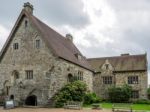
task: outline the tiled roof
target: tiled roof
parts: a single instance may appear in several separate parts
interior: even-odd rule
[[[105,62],[107,59],[112,66],[113,66],[115,71],[134,71],[147,70],[147,56],[146,54],[142,54],[140,55],[126,55],[122,56],[108,57],[96,58],[92,58],[88,59],[88,61],[91,65],[94,70],[96,71],[100,71],[101,66],[105,63]]]
[[[10,43],[13,33],[14,32],[16,27],[20,20],[24,15],[31,20],[33,25],[35,25],[35,26],[41,34],[47,45],[51,50],[52,48],[52,50],[54,54],[55,55],[63,59],[73,63],[89,70],[91,70],[91,68],[88,62],[84,56],[82,56],[82,55],[78,49],[76,47],[73,42],[67,39],[58,33],[41,21],[31,14],[27,12],[24,10],[23,10],[20,15],[10,35],[2,50],[0,55],[0,59],[1,59],[7,48],[9,43]],[[80,59],[77,58],[76,55],[77,54],[81,55],[82,58]]]

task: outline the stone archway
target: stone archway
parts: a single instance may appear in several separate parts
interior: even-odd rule
[[[10,99],[13,100],[14,100],[14,95],[10,95]]]
[[[28,96],[25,101],[25,104],[29,106],[37,106],[37,96],[33,95],[29,96]]]

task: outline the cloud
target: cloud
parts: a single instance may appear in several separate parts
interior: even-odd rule
[[[39,4],[37,4],[37,12],[44,12],[39,14],[40,15],[43,17],[45,17],[46,14],[48,16],[45,19],[45,21],[49,21],[51,23],[56,25],[54,26],[58,25],[61,26],[59,25],[64,25],[66,24],[71,26],[74,27],[78,28],[83,27],[89,23],[89,18],[86,12],[83,11],[83,2],[80,1],[82,0],[52,0],[48,1],[42,2]],[[36,2],[35,3],[36,5]]]
[[[150,1],[148,0],[45,0],[44,2],[39,0],[33,1],[35,0],[29,0],[34,6],[34,14],[43,21],[47,23],[51,27],[63,35],[67,33],[71,33],[74,38],[74,42],[76,45],[86,57],[100,57],[118,55],[123,54],[121,53],[139,54],[147,52],[148,54],[148,60],[150,60],[150,50],[149,46],[150,38]],[[1,17],[0,20],[0,48],[1,48],[8,35],[8,33],[12,28],[23,5],[26,0],[19,1],[17,0],[9,1],[11,0],[2,0],[1,2],[2,6],[0,8]],[[9,11],[8,9],[9,6]],[[150,71],[150,66],[149,69]]]
[[[84,12],[87,14],[90,19],[90,23],[84,27],[83,27],[79,30],[72,26],[66,25],[62,25],[61,28],[58,29],[60,30],[64,29],[63,30],[63,32],[67,32],[67,31],[73,34],[75,43],[79,45],[87,47],[87,48],[101,45],[105,45],[111,43],[115,42],[114,41],[113,39],[109,38],[109,35],[111,35],[112,31],[116,30],[117,28],[114,27],[117,21],[116,22],[115,14],[111,8],[111,7],[108,6],[106,2],[97,0],[93,1],[94,0],[83,0],[84,8]],[[92,40],[94,41],[91,41]]]
[[[97,57],[108,56],[119,55],[122,53],[138,54],[142,54],[147,52],[148,56],[148,60],[150,60],[149,54],[150,52],[149,44],[150,40],[150,6],[150,2],[147,0],[142,0],[144,1],[138,0],[130,0],[124,1],[118,0],[112,1],[114,0],[83,0],[84,6],[84,11],[86,12],[90,19],[90,24],[86,25],[83,29],[78,30],[73,27],[74,26],[69,26],[65,25],[60,27],[59,30],[63,29],[62,33],[63,32],[67,33],[67,31],[73,34],[74,36],[74,41],[79,48],[83,53],[85,56],[90,57]],[[150,71],[150,67],[149,65],[149,69]]]
[[[6,37],[8,36],[9,32],[6,28],[5,30],[5,26],[4,28],[1,24],[0,27],[0,50],[4,44],[5,40],[6,42]]]

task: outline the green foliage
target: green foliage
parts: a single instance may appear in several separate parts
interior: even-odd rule
[[[148,99],[150,99],[150,88],[148,88],[147,91]]]
[[[84,104],[89,104],[96,103],[100,103],[101,101],[100,97],[99,97],[94,93],[87,93],[84,98]]]
[[[84,82],[80,81],[75,81],[66,85],[54,96],[55,106],[58,107],[62,107],[64,104],[65,103],[68,101],[83,101],[85,95],[87,90],[87,86]]]
[[[150,100],[144,99],[139,99],[135,101],[132,102],[135,104],[150,104]]]
[[[132,88],[130,86],[126,85],[125,85],[121,87],[114,87],[114,86],[108,89],[109,99],[111,102],[121,103],[124,102],[129,102],[129,101],[131,94]]]

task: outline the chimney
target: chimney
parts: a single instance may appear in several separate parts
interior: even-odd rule
[[[124,53],[126,54],[121,54],[121,56],[129,56],[131,54],[128,53]]]
[[[33,8],[34,10],[32,3],[31,5],[28,1],[27,3],[24,3],[24,10],[31,14],[33,14]]]
[[[73,36],[70,34],[66,34],[66,39],[71,41],[72,43],[73,41]]]

